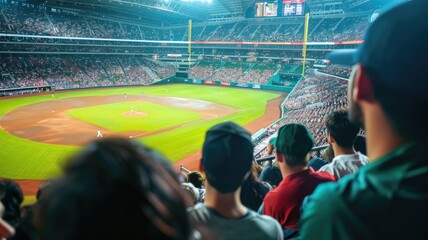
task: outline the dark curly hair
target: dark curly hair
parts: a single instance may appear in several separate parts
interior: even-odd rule
[[[157,152],[140,144],[127,139],[117,138],[104,138],[93,143],[69,160],[64,168],[64,176],[56,180],[52,184],[41,197],[39,211],[39,223],[42,239],[50,240],[95,239],[188,239],[191,234],[191,229],[186,209],[190,204],[188,196],[184,194],[168,161]]]

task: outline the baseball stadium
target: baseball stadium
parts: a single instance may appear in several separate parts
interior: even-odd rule
[[[0,199],[7,195],[7,184],[12,184],[19,196],[17,213],[24,212],[25,207],[37,205],[42,190],[49,196],[62,185],[46,187],[67,178],[73,169],[69,163],[96,142],[102,142],[113,138],[147,147],[159,153],[176,175],[178,183],[191,182],[198,191],[196,202],[203,203],[201,191],[205,193],[204,183],[216,178],[210,175],[207,155],[210,130],[232,122],[249,133],[252,152],[252,168],[257,169],[260,182],[272,192],[278,184],[262,179],[264,168],[281,163],[279,158],[281,129],[296,124],[307,129],[312,141],[307,160],[319,159],[327,164],[339,153],[329,136],[331,128],[326,127],[330,114],[348,106],[348,85],[353,75],[353,64],[332,60],[328,57],[331,53],[361,48],[365,42],[364,37],[369,28],[392,1],[380,0],[128,0],[0,0],[0,179],[6,183],[0,194]],[[358,146],[355,139],[354,150],[366,158],[365,131],[359,127],[356,136],[364,142]],[[286,240],[289,228],[294,232],[299,229],[277,219],[282,226],[281,235]],[[217,154],[241,148],[234,139],[225,149],[218,147]],[[190,180],[193,173],[205,182],[199,187]],[[264,193],[254,211],[268,203]],[[18,220],[9,222],[17,231],[16,240],[20,231]],[[44,237],[27,239],[49,239],[44,231]],[[152,239],[186,239],[158,237]],[[236,134],[241,130],[229,130],[232,134]],[[240,167],[230,163],[234,171]],[[271,239],[266,236],[253,239]],[[318,165],[306,165],[314,169]],[[341,177],[333,176],[333,182]],[[241,193],[241,201],[246,205]],[[9,209],[5,201],[5,211]]]

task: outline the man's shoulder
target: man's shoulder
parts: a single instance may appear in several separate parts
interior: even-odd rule
[[[357,152],[358,160],[364,165],[368,164],[368,160],[369,160],[368,156],[367,156],[364,154],[360,152]]]
[[[353,208],[361,206],[365,207],[363,203],[365,201],[364,198],[358,198],[358,200],[354,199],[357,196],[371,195],[366,192],[371,191],[371,190],[367,188],[367,184],[365,180],[365,175],[353,174],[352,175],[348,175],[343,178],[338,182],[327,182],[322,184],[318,186],[315,190],[309,197],[308,201],[309,205],[313,205],[317,207],[317,211],[323,209],[324,214],[335,214],[349,208],[351,204],[352,205],[356,205]]]
[[[319,169],[318,172],[328,172],[332,173],[333,165],[333,164],[334,163],[330,162],[326,164]]]
[[[281,226],[278,221],[273,218],[269,216],[259,214],[249,209],[248,210],[247,216],[236,222],[235,226],[240,226],[241,229],[245,229],[248,233],[252,233],[264,239],[282,239],[282,230]]]
[[[279,194],[280,195],[284,192],[283,189],[282,185],[280,183],[280,185],[272,190],[269,191],[266,195],[263,201],[264,203],[272,201],[275,199],[280,198]],[[287,188],[284,189],[287,190]]]
[[[254,222],[272,222],[277,223],[277,221],[269,216],[257,214],[257,213],[249,209],[248,208],[248,212],[245,217],[239,219],[235,219],[235,221],[243,220],[241,221],[244,222],[249,221]],[[223,217],[219,216],[216,216],[216,214],[211,212],[204,204],[200,203],[191,208],[188,209],[188,213],[191,215],[200,215],[208,216],[210,215],[215,216],[220,219]],[[232,220],[230,219],[224,218],[224,220]]]
[[[307,226],[306,222],[310,220],[311,226],[313,223],[320,224],[323,220],[328,221],[334,218],[336,212],[341,212],[343,207],[342,200],[343,202],[343,191],[339,190],[343,187],[343,182],[332,182],[330,183],[325,183],[318,186],[315,190],[307,199],[304,204],[303,208],[303,212],[301,218],[301,222],[305,228]]]
[[[222,217],[211,211],[204,204],[199,204],[188,210],[191,221],[202,223],[216,233],[220,239],[235,239],[236,236],[240,235],[246,239],[282,239],[282,229],[278,222],[274,219],[268,216],[260,215],[249,209],[247,214],[244,217],[236,219],[230,219]]]
[[[337,199],[341,198],[342,193],[340,189],[343,188],[342,184],[338,182],[330,182],[318,186],[310,196],[310,198],[315,199],[317,199],[332,198],[327,202],[331,203],[331,201],[332,201],[337,198]],[[329,207],[333,204],[328,204]]]
[[[346,189],[354,187],[352,181],[343,181],[343,179],[339,182],[325,183],[320,185],[307,199],[304,204],[302,214],[299,222],[300,226],[301,239],[345,239],[350,236],[346,230],[348,226],[359,225],[358,217],[353,214],[349,205],[354,204],[349,199],[349,193]],[[331,229],[340,229],[339,235],[337,237]]]
[[[269,216],[265,215],[261,215],[254,212],[250,210],[248,210],[252,212],[251,215],[252,220],[255,221],[259,221],[268,224],[280,224],[275,219]]]
[[[322,183],[323,182],[336,181],[336,179],[334,175],[334,171],[330,168],[326,168],[326,170],[321,170],[313,172],[309,175],[311,175],[314,182],[318,182]]]

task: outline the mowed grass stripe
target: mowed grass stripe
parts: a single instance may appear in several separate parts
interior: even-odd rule
[[[190,125],[143,138],[142,141],[160,151],[167,157],[173,161],[178,160],[200,149],[207,129],[217,123],[224,121],[232,120],[242,125],[249,123],[259,117],[264,113],[267,101],[276,98],[280,94],[242,89],[192,85],[180,85],[175,85],[127,88],[101,89],[67,92],[57,92],[54,100],[50,95],[33,96],[0,100],[0,117],[12,110],[22,106],[47,101],[54,101],[57,99],[90,96],[121,95],[140,94],[144,88],[144,95],[170,96],[196,99],[223,104],[239,110],[239,112],[222,118],[211,120],[195,125]],[[0,135],[0,177],[15,179],[44,179],[60,174],[60,165],[62,161],[79,148],[77,147],[54,145],[35,142],[13,136],[1,130]]]
[[[15,179],[43,179],[55,176],[59,174],[59,167],[64,160],[71,154],[79,148],[71,146],[62,146],[35,142],[16,137],[3,131],[0,131],[0,141],[2,147],[0,153],[0,177]]]
[[[155,131],[170,127],[203,119],[197,112],[196,112],[167,106],[150,102],[124,102],[122,103],[117,103],[94,106],[74,109],[69,111],[67,115],[93,124],[110,130],[116,132],[130,131],[134,130],[145,131]],[[133,105],[135,112],[143,112],[148,115],[141,117],[131,117],[122,115],[125,112],[129,112]]]

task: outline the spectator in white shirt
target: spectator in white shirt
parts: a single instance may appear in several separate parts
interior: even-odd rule
[[[347,111],[345,108],[331,112],[325,119],[325,124],[327,131],[327,139],[334,152],[334,157],[331,163],[329,163],[320,168],[320,171],[328,172],[335,176],[338,181],[340,179],[346,175],[356,172],[361,167],[368,163],[368,157],[358,151],[357,153],[353,147],[354,141],[359,131],[359,127],[354,124],[348,119]]]

